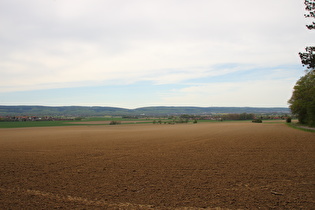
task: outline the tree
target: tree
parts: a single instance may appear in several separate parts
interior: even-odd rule
[[[306,11],[308,11],[308,14],[303,15],[307,18],[315,18],[315,0],[305,0],[304,4],[305,4],[306,7],[305,8]],[[306,25],[306,27],[310,30],[315,29],[315,22],[311,22],[313,23],[309,25]]]
[[[299,53],[301,60],[302,65],[306,67],[306,75],[300,78],[295,85],[293,93],[291,98],[288,102],[290,106],[292,113],[297,115],[300,123],[307,124],[315,126],[315,46],[310,46],[305,48],[307,52]],[[304,14],[306,18],[315,18],[315,0],[305,0],[304,5],[305,3],[305,8],[308,14]],[[315,22],[311,22],[313,23],[309,25],[306,25],[309,30],[315,29]]]
[[[300,51],[299,56],[304,67],[305,65],[307,69],[311,71],[314,71],[315,67],[315,48],[314,46],[310,46],[305,48],[306,52],[301,53]],[[315,0],[305,0],[304,4],[306,5],[305,9],[308,13],[304,15],[307,18],[315,18]],[[313,22],[309,25],[306,25],[306,27],[310,30],[311,30],[315,29],[315,22]]]
[[[303,66],[306,66],[307,69],[311,71],[314,71],[315,67],[315,48],[314,46],[310,46],[305,48],[306,52],[304,53],[299,52],[301,53],[299,53]]]
[[[315,71],[313,70],[314,71],[310,71],[304,76],[299,79],[296,84],[291,98],[288,102],[289,102],[292,113],[297,115],[300,123],[303,124],[315,125]]]

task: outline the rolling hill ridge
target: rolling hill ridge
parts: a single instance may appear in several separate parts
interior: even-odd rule
[[[116,107],[88,106],[25,106],[0,106],[0,116],[25,115],[44,116],[48,115],[61,116],[102,116],[106,115],[117,116],[129,115],[133,116],[142,115],[158,116],[165,115],[179,115],[183,114],[198,115],[205,114],[228,113],[281,113],[286,114],[290,113],[290,108],[268,108],[246,107],[196,107],[174,106],[161,106],[145,107],[133,109],[120,108]]]

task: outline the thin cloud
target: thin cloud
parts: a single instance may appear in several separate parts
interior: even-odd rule
[[[295,0],[266,0],[258,6],[250,0],[233,1],[205,0],[193,1],[189,0],[153,1],[136,0],[132,1],[120,0],[103,1],[99,0],[84,1],[80,0],[53,1],[27,0],[0,1],[0,75],[0,92],[8,92],[95,86],[129,85],[141,82],[149,82],[154,85],[161,86],[168,84],[181,85],[193,79],[195,83],[209,77],[224,79],[224,76],[234,75],[259,68],[272,69],[278,66],[294,66],[300,63],[297,53],[303,49],[305,45],[312,42],[313,36],[305,29],[304,4]],[[229,66],[232,62],[237,66]]]
[[[244,106],[245,103],[246,106],[259,107],[279,107],[284,106],[284,102],[290,97],[290,92],[286,91],[293,88],[292,82],[288,81],[262,80],[264,81],[253,81],[234,83],[214,83],[188,87],[172,91],[161,95],[161,104],[167,104],[177,106],[185,104],[204,106]]]

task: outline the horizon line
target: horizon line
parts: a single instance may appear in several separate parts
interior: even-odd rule
[[[257,107],[259,106],[198,106],[180,105],[161,105],[145,106],[134,108],[127,108],[116,106],[112,106],[94,105],[4,105],[0,104],[0,106],[7,106],[11,107],[16,106],[21,106],[48,107],[105,107],[112,108],[131,109],[135,109],[146,108],[153,107],[151,108],[158,107],[165,107],[184,108],[226,108],[268,108],[283,108],[290,109],[289,107],[279,106]]]

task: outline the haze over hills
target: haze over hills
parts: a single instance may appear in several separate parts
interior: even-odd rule
[[[0,116],[26,115],[31,116],[44,116],[48,115],[52,116],[103,116],[107,115],[114,116],[128,115],[132,116],[143,115],[153,116],[170,115],[176,115],[187,114],[194,115],[224,113],[252,113],[256,114],[263,113],[269,114],[273,113],[286,114],[290,113],[290,108],[268,108],[246,107],[195,107],[173,106],[165,106],[145,107],[133,109],[120,108],[116,107],[86,106],[62,106],[58,107],[50,106],[0,106]]]

